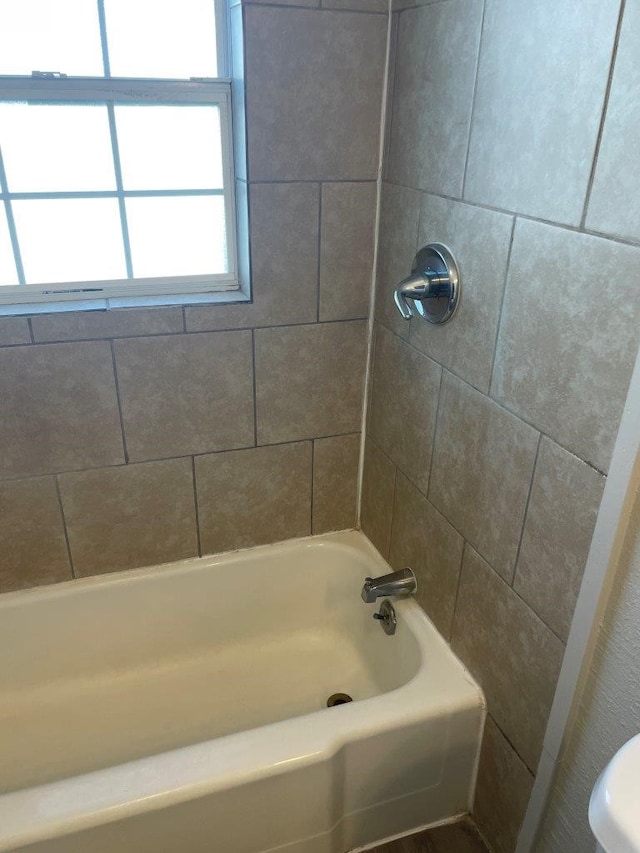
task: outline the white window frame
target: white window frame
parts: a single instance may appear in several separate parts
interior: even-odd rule
[[[231,80],[226,77],[182,80],[100,77],[67,77],[55,74],[35,74],[31,76],[0,76],[0,101],[26,101],[46,104],[65,103],[107,104],[112,129],[114,104],[214,105],[219,107],[223,172],[223,188],[227,244],[228,272],[217,274],[35,284],[24,283],[0,287],[0,313],[13,313],[12,307],[44,306],[49,310],[77,307],[98,308],[128,305],[161,304],[201,301],[227,301],[224,295],[247,299],[240,291],[238,260]],[[0,167],[0,204],[6,208],[12,242],[17,238],[10,211],[11,201],[29,198],[117,198],[120,206],[128,196],[199,195],[199,190],[151,191],[132,192],[123,189],[120,174],[116,175],[116,190],[107,192],[16,193],[8,191],[6,178]],[[216,0],[217,50],[219,70],[229,73],[229,48],[224,0]],[[127,265],[130,270],[130,257],[127,252]]]

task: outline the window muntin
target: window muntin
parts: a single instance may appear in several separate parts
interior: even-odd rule
[[[140,80],[109,77],[108,16],[134,17],[151,8],[167,21],[187,7],[206,12],[209,47],[215,46],[213,0],[183,0],[179,2],[135,0],[98,0],[96,15],[102,23],[103,78],[0,76],[0,185],[0,303],[51,300],[53,295],[63,300],[210,292],[237,288],[233,160],[232,156],[230,84],[227,80]],[[44,229],[37,258],[36,225],[47,226],[46,211],[52,211],[56,221]],[[43,261],[48,257],[55,275],[45,275]],[[32,10],[45,0],[25,0]],[[7,243],[12,245],[15,261],[7,255]],[[120,244],[114,247],[114,234],[120,230]],[[87,275],[90,258],[94,262],[92,274]],[[73,8],[73,0],[65,0],[61,5]],[[119,227],[114,229],[114,209]],[[207,54],[210,69],[212,51]]]

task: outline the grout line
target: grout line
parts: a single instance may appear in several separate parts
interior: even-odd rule
[[[196,480],[195,457],[191,455],[191,461],[192,477],[194,501],[195,514],[196,530],[197,542],[198,556],[202,556],[201,536],[200,529],[199,506]]]
[[[386,46],[380,112],[378,163],[376,182],[376,204],[373,246],[373,258],[369,298],[369,309],[367,321],[367,342],[361,422],[361,433],[357,480],[357,497],[356,526],[360,529],[366,430],[372,372],[373,340],[376,291],[376,283],[378,263],[381,208],[382,180],[386,122],[387,118],[392,22],[392,0],[388,0]]]
[[[318,226],[317,249],[317,261],[316,284],[316,322],[320,323],[320,293],[321,271],[322,234],[322,217],[323,195],[323,184],[321,181],[318,185],[319,190],[318,207]]]
[[[389,535],[389,548],[387,558],[387,560],[390,564],[391,553],[393,541],[394,528],[396,521],[396,510],[397,488],[398,475],[405,476],[400,470],[394,462],[394,478],[392,499],[391,506],[391,519]]]
[[[451,646],[453,639],[453,632],[455,620],[455,616],[457,611],[460,592],[464,560],[468,545],[466,539],[463,539],[463,546],[460,559],[454,604],[452,612],[451,623],[449,635],[449,643]]]
[[[512,576],[509,585],[513,588],[516,577],[518,562],[522,545],[527,518],[533,487],[541,447],[542,439],[542,433],[539,436],[532,468],[530,480],[524,510],[518,543],[514,560]]]
[[[314,500],[315,468],[315,461],[316,443],[317,439],[311,439],[311,483],[310,506],[310,527],[309,529],[312,536],[314,533]]]
[[[502,208],[439,192],[434,190],[414,187],[395,180],[386,179],[385,183],[398,188],[433,196],[441,199],[454,202],[478,209],[511,216],[516,216],[521,220],[544,225],[568,232],[596,238],[619,244],[637,248],[640,244],[640,239],[634,239],[611,234],[580,226],[575,226],[520,212],[514,209]]]
[[[489,375],[489,381],[487,395],[489,395],[493,384],[494,374],[496,364],[499,338],[502,326],[504,309],[506,298],[514,240],[517,217],[514,217],[512,222],[511,231],[507,255],[499,313],[494,342],[491,367]]]
[[[299,11],[316,12],[322,11],[327,12],[367,15],[379,17],[387,14],[387,12],[370,10],[342,8],[326,7],[319,5],[313,5],[313,6],[297,4],[271,2],[267,3],[259,2],[250,2],[250,0],[243,0],[242,4],[243,8],[251,7],[256,8],[274,8],[286,10],[290,10],[294,9]]]
[[[183,331],[184,335],[188,333],[187,326],[187,322],[185,306],[183,305],[181,308]]]
[[[129,455],[126,442],[121,396],[117,371],[117,369],[114,342],[110,340],[110,344],[112,359],[112,363],[118,410],[122,441],[125,464],[129,464]]]
[[[536,772],[530,768],[517,749],[511,740],[506,734],[496,720],[494,715],[487,708],[487,714],[491,719],[493,723],[509,746],[530,774],[535,778]]]
[[[444,379],[444,370],[441,366],[437,401],[432,440],[431,443],[431,454],[427,481],[425,494],[425,498],[429,499],[433,467],[434,463],[435,451],[439,420]]]
[[[392,534],[393,530],[394,513],[393,511],[396,503],[397,483],[399,469],[393,462],[394,468],[393,483],[391,503],[391,517],[389,529],[389,535],[386,552],[383,556],[388,563],[391,551]]]
[[[82,468],[72,468],[59,471],[42,471],[32,474],[21,474],[16,476],[0,477],[0,483],[24,482],[41,478],[45,476],[59,476],[65,474],[75,473],[79,474],[95,471],[117,469],[137,465],[143,465],[181,459],[195,458],[225,453],[230,453],[266,447],[275,447],[293,444],[297,444],[318,439],[325,439],[359,435],[359,430],[353,429],[349,431],[334,434],[300,438],[283,441],[271,442],[255,445],[247,445],[216,450],[209,450],[192,453],[186,452],[173,456],[165,456],[131,460],[127,462],[109,465],[99,465]]]
[[[580,223],[583,228],[585,227],[588,209],[591,198],[604,131],[609,102],[611,94],[619,44],[626,4],[626,0],[621,0],[621,2],[611,56],[611,60],[598,131],[591,168],[590,174],[587,186],[583,211]]]
[[[32,322],[32,317],[27,317],[27,322],[29,333],[31,339],[31,343],[35,345],[35,339]]]
[[[9,346],[16,347],[45,346],[86,342],[126,340],[141,340],[149,338],[168,337],[177,337],[185,335],[212,334],[216,333],[237,332],[265,329],[295,328],[305,326],[314,326],[318,324],[314,321],[298,323],[240,325],[231,325],[218,328],[187,330],[183,330],[171,332],[167,331],[146,333],[137,333],[126,335],[121,335],[81,337],[36,341],[28,343],[2,345],[2,348]],[[347,318],[329,319],[320,321],[324,324],[363,322],[367,320],[367,316]],[[240,303],[248,306],[253,303]],[[29,320],[32,318],[26,315],[25,319]]]
[[[375,184],[377,180],[376,176],[364,178],[346,178],[339,176],[325,176],[311,178],[283,179],[253,179],[249,182],[249,186],[263,185],[274,186],[296,184],[340,183],[349,184]]]
[[[258,434],[257,411],[257,387],[256,364],[256,351],[255,330],[251,329],[252,349],[252,373],[253,381],[252,385],[253,401],[253,419],[254,447],[258,447]]]
[[[474,117],[476,110],[476,101],[477,97],[479,73],[484,35],[487,4],[486,0],[484,0],[482,13],[475,71],[474,84],[469,125],[469,130],[467,138],[467,144],[461,191],[461,197],[464,198],[467,178],[470,154]]]
[[[60,488],[59,479],[59,475],[55,474],[54,477],[58,504],[61,516],[65,541],[69,562],[70,569],[73,580],[77,577],[72,556],[67,524]]]

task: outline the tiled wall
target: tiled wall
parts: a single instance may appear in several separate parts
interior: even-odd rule
[[[380,0],[338,0],[324,5],[304,2],[309,8],[250,3],[232,13],[244,16],[248,146],[248,177],[254,302],[249,305],[143,309],[0,319],[0,591],[354,526],[356,515],[356,481],[365,361],[365,341],[373,246],[379,127],[387,22]]]
[[[640,87],[635,46],[640,36],[640,1],[627,0],[618,43],[620,3],[505,0],[396,1],[393,17],[393,63],[381,223],[375,337],[362,512],[363,528],[395,568],[411,564],[419,574],[420,602],[485,689],[490,713],[482,753],[475,812],[480,829],[497,853],[512,852],[532,786],[553,694],[613,445],[640,336],[640,168],[635,145]],[[460,262],[463,280],[462,305],[451,323],[438,329],[419,320],[404,321],[393,307],[392,289],[409,271],[417,248],[435,240],[450,245]]]

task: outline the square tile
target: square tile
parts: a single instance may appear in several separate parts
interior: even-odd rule
[[[491,717],[487,716],[481,753],[475,803],[473,813],[480,829],[492,846],[496,853],[514,853],[518,835],[526,810],[534,782],[534,777],[503,735]]]
[[[127,451],[132,460],[163,458],[254,445],[253,373],[251,332],[239,331],[165,337],[133,338],[114,342]]]
[[[389,562],[395,570],[409,565],[415,572],[418,583],[417,600],[443,636],[448,639],[450,634],[461,567],[464,540],[446,520],[402,474],[398,473],[396,481]]]
[[[449,2],[409,9],[400,14],[391,136],[387,177],[395,183],[457,197],[461,196],[469,135],[483,8],[482,0],[449,0]]]
[[[4,317],[0,319],[0,346],[6,346],[32,343],[27,318],[22,318]]]
[[[606,3],[590,0],[577,4],[569,0],[540,0],[534,3],[523,3],[518,0],[487,0],[464,195],[466,199],[562,223],[579,225],[582,215],[599,128],[616,29],[619,3]]]
[[[261,447],[195,457],[198,512],[202,553],[216,553],[275,542],[311,534],[311,493],[312,449],[309,441],[292,444]]]
[[[74,568],[76,576],[84,576],[170,562],[196,556],[198,551],[194,491],[191,459],[184,458],[65,474],[59,477],[60,489]]]
[[[428,497],[454,526],[508,582],[512,579],[539,438],[537,432],[484,396],[450,374],[445,373],[442,387],[430,487]]]
[[[361,529],[386,560],[389,556],[396,470],[393,464],[368,437],[365,446],[363,480],[361,504]]]
[[[0,551],[2,555],[0,562],[0,593],[72,579],[72,575],[55,481],[52,477],[0,483]]]
[[[183,332],[182,308],[178,306],[170,307],[122,309],[103,311],[91,311],[37,315],[31,318],[35,341],[40,342],[122,337],[126,336],[177,333]]]
[[[317,317],[318,283],[319,185],[310,183],[289,183],[285,184],[257,184],[250,187],[250,223],[252,303],[185,307],[185,313],[188,331],[218,330],[315,322]]]
[[[442,371],[438,365],[382,326],[378,326],[376,331],[375,354],[372,373],[371,402],[368,430],[373,440],[410,480],[425,493],[428,487],[434,434]]]
[[[366,345],[366,321],[354,321],[257,330],[255,336],[258,444],[267,444],[328,436],[359,431],[361,424]]]
[[[319,319],[323,321],[364,318],[368,316],[372,278],[374,251],[374,234],[377,192],[376,184],[372,182],[356,182],[352,183],[327,183],[322,186],[322,208],[321,231]]]
[[[640,240],[640,171],[637,165],[637,125],[640,106],[640,69],[637,56],[637,47],[640,36],[640,3],[627,1],[624,8],[624,14],[603,131],[586,219],[587,228],[635,240]]]
[[[313,534],[331,531],[355,528],[356,523],[358,480],[358,469],[361,439],[360,433],[314,440],[313,479]]]
[[[0,398],[2,402],[2,417],[0,421],[0,479],[123,463],[124,456],[111,349],[108,342],[58,344],[0,349]]]
[[[534,772],[540,756],[544,734],[564,651],[564,645],[473,549],[467,546],[464,555],[461,579],[452,632],[452,648],[479,681],[487,699],[489,711],[528,768]]]
[[[506,275],[513,220],[510,216],[429,195],[423,195],[418,243],[420,247],[437,241],[451,248],[460,268],[461,290],[460,304],[453,321],[439,326],[428,323],[419,318],[411,321],[410,340],[413,345],[481,391],[488,392],[489,388]]]
[[[245,10],[246,77],[247,113],[250,118],[248,134],[250,179],[254,181],[375,179],[378,160],[378,143],[387,25],[386,17],[378,14],[365,15],[340,11],[247,6]]]
[[[491,395],[567,449],[600,470],[607,470],[640,340],[640,302],[636,296],[640,249],[534,222],[518,220],[516,226],[491,391]],[[594,312],[603,300],[602,269],[615,270],[616,287],[607,288],[606,310]],[[550,287],[557,276],[562,271],[562,287]]]
[[[591,542],[605,481],[602,475],[548,439],[543,437],[536,466],[514,581],[514,589],[533,610],[562,640],[566,642]]]

